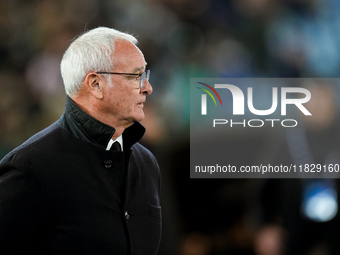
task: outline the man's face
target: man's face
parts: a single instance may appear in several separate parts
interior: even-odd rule
[[[146,95],[150,95],[152,92],[152,87],[147,79],[145,79],[143,88],[139,89],[139,82],[140,78],[135,76],[119,75],[110,75],[113,87],[110,87],[107,83],[103,88],[104,96],[103,107],[102,109],[104,114],[108,114],[116,120],[114,125],[132,125],[135,121],[140,121],[145,117],[143,109],[146,99]],[[146,63],[142,52],[132,43],[124,40],[116,41],[113,57],[115,62],[114,70],[110,70],[111,72],[124,73],[131,73],[140,74],[144,72],[146,67]]]

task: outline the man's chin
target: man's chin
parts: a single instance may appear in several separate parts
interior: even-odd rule
[[[142,110],[142,113],[137,116],[136,115],[135,122],[139,122],[143,120],[144,120],[145,116],[144,112]]]

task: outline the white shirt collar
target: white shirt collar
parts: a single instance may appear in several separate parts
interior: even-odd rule
[[[117,141],[118,142],[120,143],[122,151],[123,151],[123,139],[122,135],[120,136],[116,139],[114,140],[110,139],[110,140],[106,148],[106,150],[110,150],[111,147],[113,143]]]

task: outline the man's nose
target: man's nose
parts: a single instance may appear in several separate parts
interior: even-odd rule
[[[142,91],[140,91],[144,94],[148,95],[152,94],[153,90],[152,86],[151,85],[147,79],[145,79],[142,89]]]

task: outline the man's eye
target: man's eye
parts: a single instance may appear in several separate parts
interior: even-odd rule
[[[140,80],[141,74],[137,75],[132,75],[128,76],[128,79],[133,80]]]
[[[134,80],[138,79],[138,76],[132,75],[130,75],[126,77],[130,80]]]
[[[142,74],[138,74],[138,77],[136,74],[135,79],[139,81],[141,78]]]

